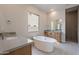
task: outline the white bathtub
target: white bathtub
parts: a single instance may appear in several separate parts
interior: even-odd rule
[[[57,41],[56,40],[56,39],[48,37],[42,36],[35,36],[37,37],[33,37],[34,41],[34,46],[39,49],[45,52],[52,52],[55,45]]]

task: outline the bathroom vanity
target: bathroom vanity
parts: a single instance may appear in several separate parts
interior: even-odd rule
[[[61,42],[61,31],[57,31],[49,30],[45,30],[44,33],[45,36],[54,38],[59,42]]]
[[[22,37],[16,36],[15,33],[5,33],[3,34],[4,40],[3,38],[1,39],[0,40],[0,55],[31,55],[32,53],[32,45],[33,41],[30,39],[29,39]]]
[[[20,46],[10,50],[8,51],[10,52],[5,55],[32,55],[32,44],[26,44],[21,46]]]

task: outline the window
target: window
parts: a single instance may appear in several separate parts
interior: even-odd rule
[[[38,31],[38,26],[39,16],[30,12],[28,12],[28,32],[31,32]]]

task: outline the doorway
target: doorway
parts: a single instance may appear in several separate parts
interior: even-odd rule
[[[78,29],[77,31],[78,27],[78,10],[75,6],[75,8],[71,8],[66,10],[66,41],[74,42],[78,43],[78,35],[77,37],[78,33]]]

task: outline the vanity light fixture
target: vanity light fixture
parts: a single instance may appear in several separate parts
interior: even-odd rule
[[[62,19],[59,19],[60,24],[62,21]]]

